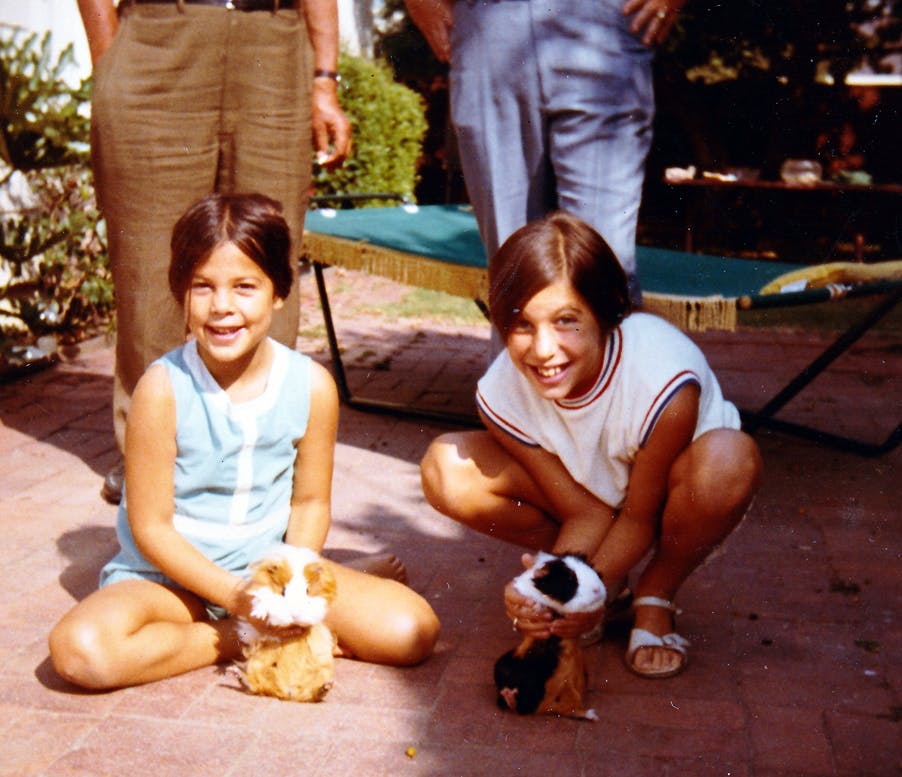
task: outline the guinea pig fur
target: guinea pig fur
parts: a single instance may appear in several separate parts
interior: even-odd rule
[[[498,706],[502,709],[509,709],[521,714],[551,714],[589,720],[598,720],[593,709],[585,709],[584,702],[587,680],[582,651],[577,640],[552,637],[542,640],[525,637],[519,646],[500,657],[494,666],[494,677],[498,695]]]
[[[606,598],[606,589],[599,575],[580,554],[565,554],[558,556],[540,551],[531,566],[514,579],[514,587],[522,595],[560,614],[597,610],[604,605]]]
[[[321,701],[333,685],[335,637],[322,622],[328,606],[336,597],[336,582],[332,572],[313,551],[284,545],[253,565],[251,580],[260,587],[254,591],[252,615],[275,625],[304,625],[304,630],[284,639],[275,638],[270,634],[262,635],[250,626],[243,650],[244,661],[238,664],[238,674],[242,685],[248,692],[295,701]]]
[[[585,709],[586,673],[581,646],[577,639],[562,639],[556,636],[541,640],[526,636],[517,647],[500,657],[494,666],[494,677],[498,695],[498,706],[522,714],[554,714],[597,721],[595,710]],[[583,558],[574,554],[559,556],[540,552],[531,567],[515,578],[514,587],[518,592],[560,614],[596,610],[605,603],[606,590],[599,576]]]

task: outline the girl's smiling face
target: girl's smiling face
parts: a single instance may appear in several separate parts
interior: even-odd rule
[[[553,400],[579,397],[591,388],[601,369],[603,354],[602,332],[590,308],[567,280],[561,279],[546,287],[529,299],[510,329],[506,345],[513,362],[542,397]]]
[[[261,343],[267,339],[274,311],[282,307],[284,301],[275,295],[273,283],[263,270],[233,243],[225,242],[216,246],[207,259],[197,266],[192,275],[185,305],[188,329],[197,341],[198,351],[207,368],[221,382],[253,365]]]

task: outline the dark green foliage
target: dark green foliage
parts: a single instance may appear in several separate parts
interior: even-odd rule
[[[878,73],[881,69],[880,59],[898,46],[902,37],[902,25],[897,10],[899,0],[726,0],[690,0],[685,7],[674,30],[659,53],[659,65],[675,78],[700,79],[707,83],[766,76],[790,85],[808,87],[820,73],[829,72],[838,81],[851,69],[866,62]]]
[[[810,158],[817,152],[818,136],[840,122],[834,115],[848,109],[844,89],[826,85],[829,79],[839,85],[848,71],[866,65],[880,73],[882,60],[902,38],[902,24],[895,9],[901,0],[693,0],[686,4],[671,35],[656,56],[656,86],[658,118],[650,168],[660,175],[659,166],[694,163],[706,171],[742,166],[760,169],[762,177],[777,179],[781,162],[788,157]]]
[[[26,211],[0,218],[0,255],[10,274],[8,281],[0,284],[1,313],[24,323],[33,338],[51,334],[63,341],[76,339],[86,330],[95,328],[110,316],[113,305],[113,290],[106,252],[104,226],[95,202],[90,171],[84,166],[65,166],[30,173],[27,178],[38,198],[38,205]]]
[[[89,167],[89,128],[88,107],[90,84],[85,80],[74,88],[64,78],[73,61],[71,45],[55,61],[51,55],[49,35],[26,34],[5,24],[0,27],[0,184],[10,184],[15,174],[19,188],[30,190],[31,200],[24,209],[0,213],[0,362],[15,362],[21,348],[43,336],[52,335],[54,342],[75,340],[109,320],[113,305],[113,289],[108,266],[102,222],[94,198],[93,185]]]
[[[863,62],[869,63],[876,73],[882,70],[881,58],[902,46],[902,0],[688,0],[674,28],[657,56],[661,68],[673,79],[698,79],[708,83],[728,80],[757,79],[764,73],[783,82],[800,80],[807,84],[812,82],[819,66],[828,70],[839,80],[846,72]],[[399,80],[405,83],[431,79],[433,75],[444,73],[446,69],[431,54],[422,36],[409,19],[402,0],[385,0],[381,7],[376,45],[378,54],[392,64]]]
[[[342,79],[339,88],[339,97],[342,108],[351,122],[353,131],[353,150],[349,159],[338,169],[330,172],[314,169],[315,194],[319,195],[370,192],[397,192],[412,198],[417,179],[417,164],[422,152],[422,143],[426,130],[423,101],[415,92],[395,82],[388,66],[349,55],[341,55],[340,66]],[[374,202],[375,207],[385,203]]]
[[[89,95],[89,83],[84,81],[75,88],[64,80],[65,71],[73,64],[73,47],[69,46],[53,62],[49,32],[39,39],[36,33],[27,34],[8,25],[0,25],[0,158],[14,169],[29,170],[88,161],[89,119],[85,108]]]
[[[413,23],[407,13],[403,0],[385,0],[379,11],[376,24],[377,30],[375,45],[377,57],[389,63],[399,81],[406,84],[429,84],[434,78],[446,76],[448,69],[447,65],[438,61],[434,56],[425,39]]]

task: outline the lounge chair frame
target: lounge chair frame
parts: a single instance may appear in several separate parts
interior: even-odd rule
[[[473,299],[485,315],[488,288],[486,262],[474,218],[466,206],[416,206],[405,203],[381,212],[319,209],[309,213],[304,238],[303,258],[313,266],[335,377],[342,402],[353,408],[471,427],[480,425],[479,417],[354,395],[348,384],[323,271],[331,265],[360,270],[404,283]],[[902,422],[880,443],[863,440],[776,418],[776,414],[865,334],[902,302],[902,280],[879,280],[780,294],[738,293],[735,283],[723,293],[700,296],[686,294],[687,286],[704,279],[723,285],[740,261],[746,289],[754,276],[755,289],[797,265],[713,257],[639,246],[638,262],[646,309],[664,317],[687,331],[736,328],[737,311],[801,305],[859,297],[875,297],[877,302],[757,410],[740,409],[744,428],[750,433],[766,428],[865,456],[880,456],[902,443]],[[465,247],[449,247],[439,236],[442,230],[426,230],[423,244],[413,251],[407,250],[405,223],[413,226],[415,216],[451,224],[453,233],[464,240]],[[682,288],[668,292],[660,270],[667,262],[681,262]],[[372,220],[375,215],[390,223],[386,234],[372,235],[354,223]],[[402,199],[397,195],[388,193],[373,195],[379,199]]]

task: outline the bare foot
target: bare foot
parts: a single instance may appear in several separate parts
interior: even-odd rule
[[[347,561],[343,564],[349,568],[379,577],[396,581],[407,586],[408,580],[406,568],[401,560],[391,553],[369,555]]]
[[[633,658],[632,668],[639,674],[646,676],[668,676],[681,670],[685,659],[682,655],[671,649],[661,646],[649,646],[638,649]]]
[[[628,662],[633,671],[645,677],[669,677],[681,671],[685,666],[687,660],[685,649],[688,644],[677,635],[672,635],[675,639],[682,640],[683,645],[669,644],[648,644],[632,650],[632,634],[631,636],[631,648]],[[636,614],[634,629],[642,630],[659,638],[674,632],[673,615],[670,609],[656,606],[644,606],[640,604],[635,609]]]

